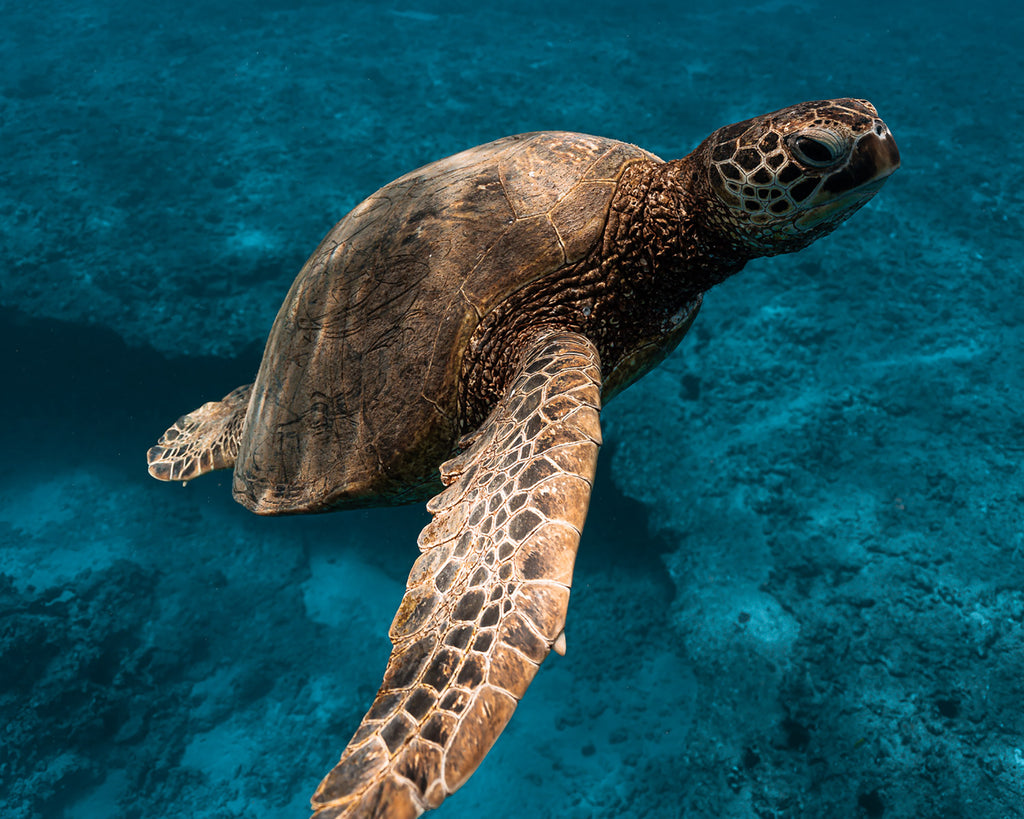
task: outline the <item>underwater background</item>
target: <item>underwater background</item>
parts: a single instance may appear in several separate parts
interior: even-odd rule
[[[229,476],[219,472],[182,488],[149,479],[143,453],[176,417],[253,379],[268,329],[294,275],[328,229],[366,194],[420,164],[508,134],[545,128],[584,131],[636,143],[668,159],[684,155],[714,128],[803,100],[854,95],[872,100],[898,140],[904,165],[872,202],[832,235],[796,255],[757,261],[709,294],[693,330],[666,363],[607,407],[598,485],[578,558],[567,627],[568,655],[550,657],[480,771],[436,812],[437,817],[847,817],[1007,819],[1024,816],[1024,578],[1022,168],[1024,16],[1010,2],[588,2],[163,2],[0,2],[0,817],[16,819],[299,817],[373,698],[389,651],[387,635],[427,513],[418,507],[279,519],[256,518],[231,500]]]

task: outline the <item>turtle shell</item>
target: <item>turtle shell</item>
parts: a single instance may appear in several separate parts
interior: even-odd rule
[[[296,277],[271,330],[249,406],[235,469],[234,494],[246,507],[263,514],[316,511],[339,507],[399,503],[430,496],[439,486],[438,465],[451,454],[459,435],[457,384],[467,343],[483,316],[522,286],[583,258],[600,239],[617,182],[626,166],[638,160],[660,160],[635,146],[603,138],[563,132],[542,132],[503,138],[422,167],[385,186],[358,205],[330,231]]]

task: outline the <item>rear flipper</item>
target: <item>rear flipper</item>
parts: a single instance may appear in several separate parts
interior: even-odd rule
[[[147,451],[148,471],[155,478],[166,481],[188,481],[213,470],[233,468],[237,455],[244,421],[252,388],[250,384],[237,388],[219,401],[206,403],[196,410],[181,417],[162,435],[157,444]]]

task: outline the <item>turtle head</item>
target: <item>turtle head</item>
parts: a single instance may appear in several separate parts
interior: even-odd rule
[[[887,177],[900,166],[899,153],[894,140],[872,104],[864,100],[840,99],[803,103],[717,130],[693,152],[698,166],[703,169],[710,196],[705,196],[707,225],[724,236],[728,243],[753,255],[773,255],[800,249],[833,229],[863,205],[880,189]]]

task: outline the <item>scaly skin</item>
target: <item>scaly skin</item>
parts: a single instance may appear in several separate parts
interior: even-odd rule
[[[371,708],[338,763],[320,785],[312,800],[317,819],[340,817],[410,818],[438,805],[468,779],[505,726],[564,625],[575,556],[589,501],[599,448],[600,365],[594,345],[582,336],[556,331],[531,340],[510,388],[464,453],[440,467],[447,489],[427,504],[434,517],[418,538],[422,554],[411,571],[407,590],[390,631],[394,647],[382,685]]]
[[[872,105],[860,99],[805,103],[717,130],[686,158],[665,162],[634,162],[623,173],[611,203],[602,241],[580,263],[555,271],[512,294],[481,321],[470,342],[460,379],[463,429],[472,429],[504,391],[506,379],[530,328],[542,325],[571,328],[595,341],[604,367],[606,401],[658,364],[684,335],[705,291],[742,269],[751,258],[796,251],[825,235],[868,201],[900,162],[895,143]],[[835,162],[809,164],[803,156],[801,139],[828,139],[828,147],[840,152]],[[632,356],[639,346],[649,348],[648,356]],[[626,372],[615,372],[627,358]],[[677,325],[689,315],[682,333]]]
[[[186,482],[210,471],[233,467],[237,454],[252,385],[248,384],[237,388],[219,401],[208,402],[177,420],[147,453],[150,475],[161,480]]]

